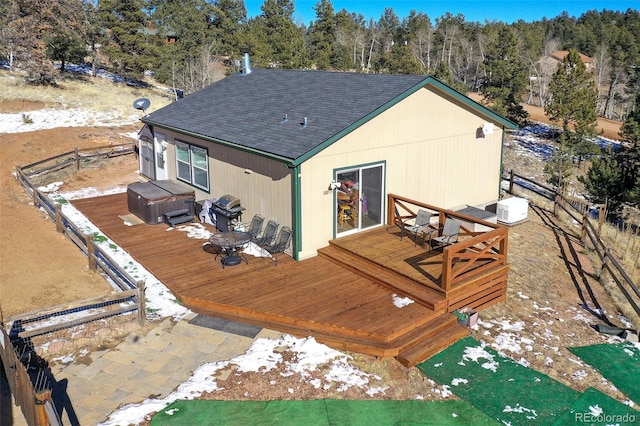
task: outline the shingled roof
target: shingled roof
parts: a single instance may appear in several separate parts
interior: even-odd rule
[[[382,75],[313,71],[255,69],[249,74],[233,74],[205,88],[144,117],[142,121],[147,124],[162,127],[203,139],[225,144],[292,163],[298,163],[319,148],[336,139],[430,82],[445,86],[430,77],[411,75]]]

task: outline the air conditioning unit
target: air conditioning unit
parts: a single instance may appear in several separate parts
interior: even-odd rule
[[[504,223],[510,224],[524,220],[527,218],[528,210],[528,200],[523,198],[514,197],[502,200],[497,203],[497,208],[496,212],[498,221]]]

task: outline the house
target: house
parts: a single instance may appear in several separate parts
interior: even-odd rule
[[[557,70],[558,66],[562,63],[564,59],[570,52],[566,50],[561,50],[559,51],[555,51],[548,55],[541,57],[538,61],[540,68],[541,72],[545,75],[549,76],[553,74]],[[579,52],[580,60],[585,64],[586,72],[593,72],[595,65],[595,61],[594,59],[583,54]]]
[[[251,69],[245,55],[242,71],[143,117],[144,128],[140,132],[141,173],[151,179],[176,179],[193,186],[197,200],[217,198],[229,193],[240,199],[245,210],[243,220],[248,221],[255,213],[294,228],[293,257],[298,260],[314,256],[330,240],[386,224],[386,194],[394,193],[446,208],[470,206],[483,207],[496,201],[499,195],[502,146],[505,130],[516,125],[431,77],[412,75],[375,75],[318,71]]]
[[[554,51],[550,56],[551,61],[556,63],[556,69],[558,64],[560,64],[569,53],[569,51],[564,50],[560,51]],[[592,72],[595,66],[595,61],[594,59],[583,54],[578,52],[581,60],[585,65],[587,72]]]

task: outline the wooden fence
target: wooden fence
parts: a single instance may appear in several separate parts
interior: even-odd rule
[[[137,311],[137,320],[142,326],[146,321],[144,283],[135,280],[95,242],[93,235],[86,235],[62,212],[61,205],[51,200],[33,181],[38,180],[40,186],[48,174],[68,168],[78,171],[82,166],[96,159],[111,158],[134,153],[134,143],[111,146],[105,146],[88,149],[78,149],[21,167],[16,167],[16,178],[33,200],[34,207],[43,209],[55,222],[57,231],[62,233],[75,243],[87,257],[90,270],[103,272],[120,290],[111,295],[64,304],[7,318],[1,323],[2,335],[0,353],[11,391],[29,426],[61,424],[52,401],[50,381],[45,370],[29,364],[35,353],[25,344],[31,337],[121,314]],[[8,333],[5,326],[10,328]]]
[[[598,231],[589,218],[589,212],[588,205],[575,199],[569,198],[556,189],[539,183],[518,174],[511,170],[507,178],[509,182],[509,188],[508,192],[514,194],[513,189],[515,185],[539,195],[553,202],[553,215],[558,216],[560,208],[576,222],[581,224],[581,241],[586,246],[589,242],[601,262],[600,275],[600,282],[605,284],[608,274],[636,313],[640,318],[640,290],[613,255],[610,249],[601,237]]]
[[[42,369],[30,369],[33,373],[29,373],[29,368],[31,357],[36,355],[26,350],[22,351],[14,346],[12,340],[7,333],[4,327],[0,327],[0,356],[11,393],[15,400],[15,404],[20,407],[27,424],[31,426],[55,426],[63,425],[52,402],[51,386],[46,372]]]

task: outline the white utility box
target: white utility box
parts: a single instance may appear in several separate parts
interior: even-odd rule
[[[513,197],[499,201],[496,208],[497,220],[500,222],[509,224],[521,221],[526,219],[528,214],[528,200],[523,198]]]

